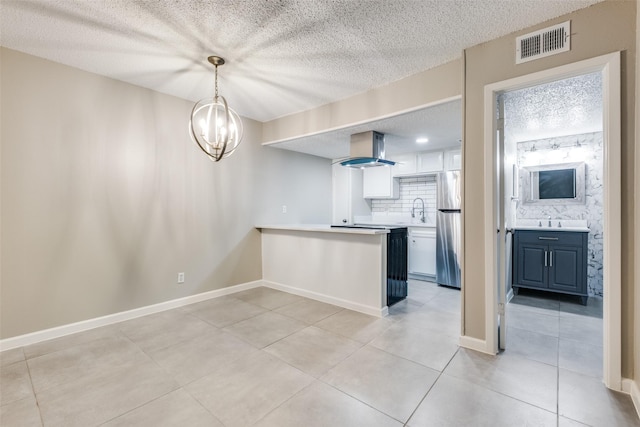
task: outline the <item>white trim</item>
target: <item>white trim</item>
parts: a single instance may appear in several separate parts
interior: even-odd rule
[[[268,146],[293,140],[318,135],[329,132],[336,131],[356,126],[364,125],[376,121],[382,120],[417,111],[449,102],[462,99],[462,95],[458,95],[442,99],[413,107],[372,118],[368,118],[363,120],[342,125],[316,131],[305,134],[293,136],[271,141],[262,142],[261,145]]]
[[[604,227],[604,307],[603,366],[604,382],[608,388],[619,391],[622,387],[621,372],[621,267],[620,263],[621,249],[621,181],[620,172],[621,142],[620,65],[620,52],[614,52],[609,54],[487,85],[484,89],[484,175],[485,201],[484,207],[485,257],[485,287],[485,334],[488,347],[497,351],[497,312],[495,258],[495,227],[494,223],[495,195],[495,160],[494,156],[495,116],[495,98],[497,93],[541,84],[590,72],[602,72],[603,82],[604,154],[603,158],[605,174]]]
[[[465,193],[466,189],[465,185],[466,157],[465,153],[466,139],[466,98],[462,97],[461,119],[462,127],[461,162],[460,180],[461,204],[461,222],[461,236],[459,260],[461,277],[460,304],[460,338],[466,337],[466,321],[465,317],[466,313],[466,264],[465,252],[466,242],[465,238],[466,234],[466,216]],[[462,94],[466,93],[466,50],[463,50],[462,61],[461,74],[460,78],[462,82]]]
[[[472,337],[466,336],[461,336],[459,340],[459,346],[487,354],[495,355],[495,352],[492,351],[490,346],[487,345],[487,341],[478,339]]]
[[[495,186],[495,138],[497,126],[497,121],[495,115],[495,107],[497,100],[496,90],[491,89],[492,85],[484,87],[484,127],[485,133],[484,154],[484,174],[483,185],[485,193],[484,202],[484,214],[485,222],[484,226],[485,284],[485,336],[487,348],[486,352],[498,353],[498,343],[497,292],[496,279],[498,275],[496,260],[496,237],[495,212],[496,201]]]
[[[620,390],[622,386],[621,339],[622,320],[621,293],[621,141],[620,63],[619,52],[611,55],[603,67],[603,114],[604,142],[603,146],[604,180],[604,199],[603,280],[604,294],[603,317],[604,325],[603,332],[603,345],[605,350],[603,356],[603,371],[605,385],[614,390]]]
[[[622,392],[629,394],[631,398],[634,405],[635,410],[640,418],[640,390],[636,382],[631,379],[623,378],[622,381]]]
[[[263,280],[258,280],[201,293],[156,304],[86,320],[5,339],[0,340],[0,351],[21,347],[56,338],[136,318],[215,298],[258,287],[264,285]]]
[[[311,291],[286,285],[270,281],[263,280],[262,285],[267,287],[312,299],[318,301],[334,305],[376,317],[384,317],[388,315],[388,307],[379,308],[356,303],[338,298],[325,295]]]

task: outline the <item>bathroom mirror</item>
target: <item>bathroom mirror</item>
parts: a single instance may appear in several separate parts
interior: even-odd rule
[[[585,162],[576,162],[574,163],[551,164],[545,165],[529,166],[521,168],[521,178],[523,194],[524,198],[523,202],[526,206],[531,204],[544,205],[585,204]]]

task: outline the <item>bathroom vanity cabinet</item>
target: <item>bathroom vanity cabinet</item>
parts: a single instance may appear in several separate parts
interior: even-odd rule
[[[588,295],[587,290],[587,242],[588,232],[533,230],[516,230],[514,234],[513,255],[513,290],[516,295],[520,288],[527,288],[580,296],[582,304],[586,305]]]

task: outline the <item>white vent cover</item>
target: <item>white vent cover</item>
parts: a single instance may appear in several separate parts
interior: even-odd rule
[[[516,38],[516,64],[518,64],[545,57],[570,50],[570,20],[561,24],[521,36]]]

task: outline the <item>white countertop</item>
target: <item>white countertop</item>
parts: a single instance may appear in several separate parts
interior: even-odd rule
[[[586,220],[555,220],[546,218],[548,219],[521,219],[517,220],[514,229],[517,230],[544,231],[589,232],[588,224]],[[550,221],[551,226],[548,225]]]
[[[328,224],[273,224],[269,225],[256,225],[255,227],[259,229],[285,230],[288,231],[308,231],[312,232],[335,233],[362,234],[367,235],[388,234],[390,230],[381,229],[349,228],[337,227],[333,228]]]
[[[399,222],[385,222],[373,221],[371,222],[359,221],[354,224],[360,225],[383,226],[394,226],[411,228],[415,227],[420,228],[436,228],[435,224],[421,223]]]
[[[357,224],[377,226],[396,226],[407,227],[430,228],[435,228],[436,226],[435,222],[429,217],[427,217],[427,222],[423,223],[419,221],[419,218],[413,218],[407,215],[385,215],[375,214],[377,215],[357,216],[354,217],[354,223]]]

